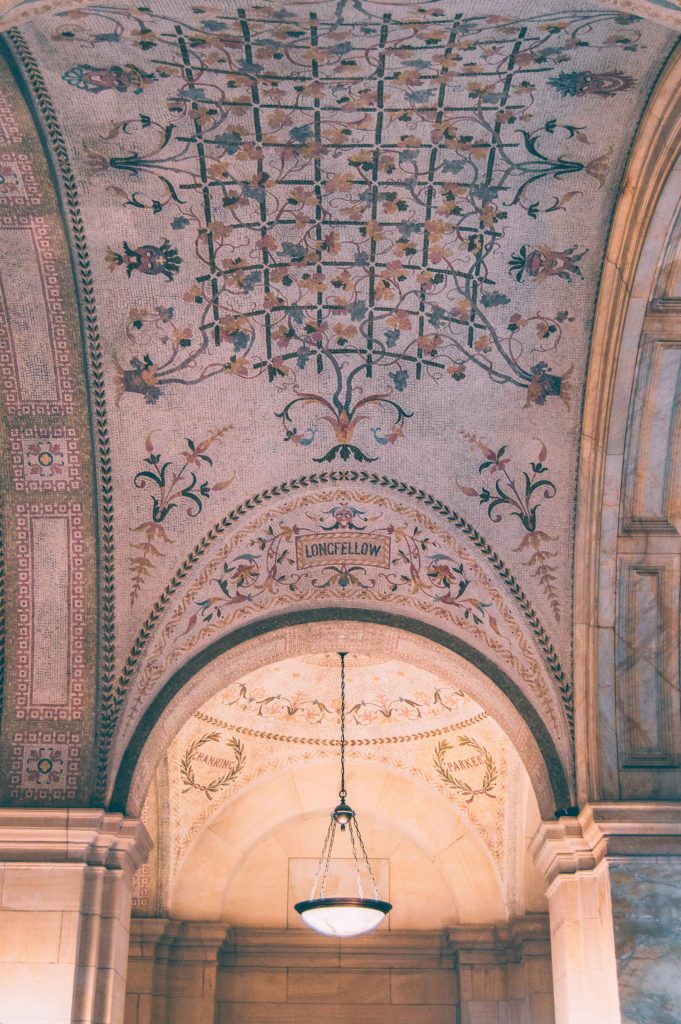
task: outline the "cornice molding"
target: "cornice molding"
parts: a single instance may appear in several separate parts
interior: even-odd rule
[[[0,863],[71,863],[103,868],[135,871],[146,862],[153,844],[141,820],[126,817],[121,814],[89,809],[22,809],[0,808]]]
[[[542,822],[530,845],[530,851],[539,869],[546,875],[549,886],[558,876],[596,870],[602,863],[631,858],[652,857],[681,857],[681,802],[618,802],[587,804],[576,818],[563,818],[555,822]]]

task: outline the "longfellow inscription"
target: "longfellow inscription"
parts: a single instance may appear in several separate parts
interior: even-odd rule
[[[349,532],[339,532],[332,535],[328,533],[304,535],[296,538],[296,562],[299,569],[323,565],[344,564],[352,563],[390,568],[390,535],[373,533],[368,537]]]

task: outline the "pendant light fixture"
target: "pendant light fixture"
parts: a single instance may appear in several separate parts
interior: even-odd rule
[[[295,909],[301,916],[305,924],[321,934],[337,937],[350,937],[368,932],[377,927],[392,908],[391,904],[380,899],[375,880],[360,831],[355,812],[346,802],[347,793],[345,785],[345,662],[346,652],[339,652],[341,663],[341,733],[340,737],[341,775],[340,802],[331,813],[330,821],[309,899],[295,904]],[[357,896],[326,896],[326,886],[333,847],[338,825],[341,832],[349,832],[357,886]],[[373,890],[373,898],[365,898],[361,868],[363,864]],[[358,844],[361,852],[362,864],[357,853]]]

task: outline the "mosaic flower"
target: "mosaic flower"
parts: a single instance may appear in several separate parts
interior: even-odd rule
[[[514,251],[509,267],[516,279],[576,283],[586,247],[562,249],[552,238],[554,214],[589,201],[610,182],[610,148],[596,132],[549,109],[535,112],[537,89],[572,100],[588,95],[615,97],[635,85],[635,76],[595,70],[591,58],[636,51],[643,33],[637,21],[616,13],[572,10],[554,21],[529,8],[521,17],[473,14],[460,21],[438,7],[401,5],[377,19],[373,6],[357,3],[291,12],[265,2],[241,17],[230,5],[215,18],[196,8],[181,21],[148,9],[90,8],[67,24],[60,47],[99,47],[107,36],[150,51],[144,65],[174,86],[153,113],[135,109],[84,145],[92,168],[113,195],[159,233],[144,245],[106,252],[110,268],[171,281],[180,268],[190,276],[170,325],[153,313],[127,321],[127,350],[118,369],[119,398],[137,396],[155,405],[172,391],[220,378],[225,387],[271,387],[281,437],[317,462],[373,462],[406,439],[412,428],[418,388],[479,388],[482,379],[519,397],[522,409],[568,402],[572,317],[550,308],[509,308],[512,299],[496,287],[504,274],[504,242],[512,220],[542,224],[542,244]],[[108,76],[71,83],[118,89],[134,85],[129,64]],[[184,257],[166,240],[169,231],[182,231]]]
[[[38,785],[49,785],[59,779],[64,770],[64,751],[50,746],[41,746],[30,750],[26,765],[26,774],[29,781]]]
[[[165,238],[160,245],[145,244],[132,249],[126,241],[123,242],[123,253],[118,253],[108,247],[106,253],[106,260],[111,270],[123,265],[129,278],[134,271],[150,276],[164,275],[168,281],[172,281],[182,262],[177,249]]]
[[[145,87],[156,80],[156,74],[144,72],[139,68],[132,64],[124,66],[114,65],[107,67],[97,67],[87,64],[81,64],[68,69],[62,76],[63,80],[68,84],[84,91],[96,94],[108,90],[113,90],[119,93],[124,93],[131,89],[133,93],[141,93]]]
[[[549,83],[564,97],[578,97],[586,95],[594,95],[604,97],[611,97],[622,91],[632,88],[636,84],[634,79],[620,72],[602,73],[583,71],[575,71],[571,72],[561,72],[557,77],[549,79]]]
[[[62,446],[58,443],[47,440],[34,442],[27,447],[26,458],[30,474],[43,478],[57,477],[63,475],[65,470],[65,456]]]

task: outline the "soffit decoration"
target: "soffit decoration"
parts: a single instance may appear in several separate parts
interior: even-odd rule
[[[463,638],[474,661],[477,653],[488,660],[480,665],[499,664],[527,698],[546,727],[566,766],[571,764],[569,723],[572,715],[572,692],[551,644],[514,579],[503,580],[502,565],[484,544],[473,545],[465,528],[455,532],[450,516],[442,514],[440,523],[427,504],[394,496],[391,492],[370,494],[347,488],[339,480],[334,487],[301,487],[303,494],[271,500],[218,535],[190,565],[183,569],[154,629],[150,621],[148,643],[142,646],[138,666],[130,663],[129,712],[116,737],[114,760],[118,764],[143,712],[192,655],[229,631],[273,615],[309,611],[348,600],[355,609],[413,616],[423,622]],[[209,663],[206,672],[220,670]]]
[[[89,0],[0,0],[0,31],[5,31],[12,27],[34,19],[38,16],[63,10],[70,10],[78,6],[87,4]],[[681,29],[681,13],[675,0],[609,0],[601,6],[607,10],[615,10],[658,21],[674,29]]]
[[[608,225],[634,125],[675,36],[663,25],[595,4],[517,3],[500,15],[497,3],[370,3],[221,4],[219,8],[166,2],[142,8],[95,4],[41,15],[6,36],[53,153],[80,278],[84,323],[101,325],[102,371],[89,362],[91,415],[99,475],[99,678],[103,707],[100,740],[103,772],[117,722],[148,644],[160,642],[180,566],[194,571],[218,534],[285,489],[350,482],[356,509],[403,483],[415,509],[426,499],[453,514],[446,526],[476,560],[488,558],[492,607],[517,586],[518,643],[543,665],[547,703],[569,699],[571,614],[572,523],[579,417],[590,322]],[[482,627],[470,602],[488,603],[457,570],[467,563],[460,548],[456,567],[440,559],[428,583],[445,612],[459,606],[448,627],[463,634]],[[348,602],[348,586],[313,586],[316,604]],[[227,585],[251,604],[247,578]],[[512,660],[499,648],[496,663],[513,676]],[[565,679],[561,682],[545,660],[549,648]],[[331,524],[349,537],[359,521]],[[489,638],[472,644],[498,643],[484,608]],[[340,576],[354,564],[346,551]],[[404,529],[422,528],[417,514]],[[21,353],[21,322],[13,336]],[[559,732],[570,727],[567,708]]]
[[[179,731],[162,760],[142,811],[144,820],[157,835],[160,859],[137,881],[137,912],[155,912],[157,899],[169,899],[193,848],[202,843],[205,828],[222,832],[232,848],[234,864],[268,834],[292,818],[322,815],[337,786],[339,709],[338,658],[335,652],[289,658],[240,677],[201,706]],[[396,659],[349,654],[348,659],[348,696],[347,721],[349,785],[355,799],[371,801],[370,811],[385,828],[393,817],[408,837],[428,847],[428,840],[417,831],[418,811],[413,805],[413,793],[436,794],[447,802],[464,829],[474,829],[489,856],[506,901],[517,902],[519,879],[526,869],[518,861],[518,825],[523,839],[527,775],[512,744],[492,718],[452,680]],[[247,821],[248,794],[291,775],[297,797],[268,813],[273,797],[260,790],[256,824]],[[231,804],[244,794],[247,802],[234,804],[235,826],[215,825]],[[446,836],[432,838],[437,853],[446,847]],[[368,770],[374,783],[361,781]],[[402,791],[400,779],[411,781]],[[157,834],[163,820],[163,836]]]
[[[93,724],[98,709],[96,692],[98,628],[96,612],[97,572],[93,469],[90,453],[90,426],[86,401],[86,378],[78,308],[68,244],[45,156],[29,111],[7,67],[0,61],[0,488],[0,709],[3,713],[0,752],[0,803],[87,803],[93,782],[89,768]],[[102,354],[94,349],[95,365]]]

